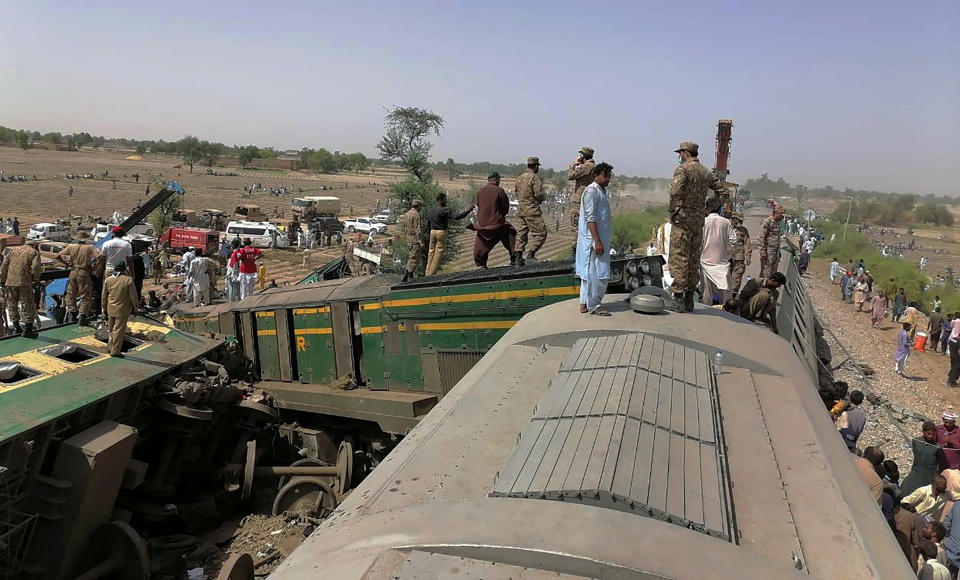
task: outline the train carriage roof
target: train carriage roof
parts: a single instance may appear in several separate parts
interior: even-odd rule
[[[639,315],[622,302],[609,304],[613,317],[576,315],[576,300],[535,309],[514,326],[310,537],[274,573],[272,578],[378,578],[488,575],[491,563],[503,564],[502,573],[517,578],[561,577],[774,578],[808,575],[827,578],[906,577],[910,571],[878,507],[860,479],[851,456],[824,409],[808,371],[787,342],[763,328],[716,310],[698,307],[694,314]],[[724,350],[724,374],[713,376],[708,363],[719,347]]]

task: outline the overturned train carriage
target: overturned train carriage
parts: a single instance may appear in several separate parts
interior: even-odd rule
[[[295,411],[375,422],[384,432],[403,434],[414,426],[524,314],[549,304],[577,297],[580,289],[569,262],[545,262],[521,268],[506,267],[433,276],[402,284],[392,275],[358,277],[324,281],[266,290],[237,303],[173,312],[172,317],[177,326],[194,332],[236,337],[262,382],[258,385],[272,394],[279,407]],[[613,259],[610,292],[627,291],[643,286],[661,286],[663,257],[627,256]]]

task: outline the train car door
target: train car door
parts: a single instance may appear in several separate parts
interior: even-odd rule
[[[296,353],[297,376],[299,381],[305,383],[331,383],[337,378],[333,339],[333,330],[331,322],[331,311],[329,306],[321,307],[293,308],[293,329]]]
[[[257,351],[261,380],[281,380],[281,375],[278,346],[276,317],[274,311],[259,311],[255,313],[256,317]]]
[[[334,351],[337,378],[342,377],[348,373],[353,374],[355,379],[359,380],[354,364],[354,355],[353,324],[350,302],[331,302],[330,304],[333,333]]]

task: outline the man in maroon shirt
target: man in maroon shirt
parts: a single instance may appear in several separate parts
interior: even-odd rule
[[[505,219],[509,211],[509,199],[506,193],[500,186],[500,176],[498,172],[493,172],[488,178],[488,184],[480,189],[476,196],[477,220],[475,224],[471,224],[466,227],[476,231],[474,250],[475,264],[480,268],[486,268],[489,253],[500,242],[509,253],[511,266],[517,265],[519,253],[514,251],[517,233],[515,228]]]
[[[943,423],[937,427],[935,441],[943,450],[949,469],[956,469],[960,468],[960,429],[957,425],[957,414],[951,411],[945,411],[942,415],[942,419]]]

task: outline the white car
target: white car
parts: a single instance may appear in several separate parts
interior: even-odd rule
[[[393,224],[397,222],[396,215],[392,209],[387,209],[380,212],[375,216],[375,220],[380,223],[387,224]]]
[[[386,232],[387,228],[386,224],[377,222],[375,219],[367,218],[356,218],[344,221],[344,228],[347,232],[352,233],[357,231],[365,233],[372,232],[376,234],[382,234]]]
[[[42,240],[65,241],[70,239],[70,232],[68,228],[56,224],[41,222],[33,225],[28,231],[27,236],[27,240]]]
[[[263,222],[239,221],[229,221],[226,231],[226,238],[231,240],[235,237],[240,237],[241,239],[250,238],[253,246],[263,248],[279,248],[290,247],[289,239],[286,233],[279,230],[276,225],[269,222]]]

